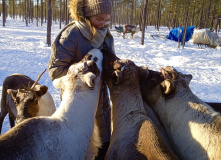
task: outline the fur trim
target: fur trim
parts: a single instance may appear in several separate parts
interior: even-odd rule
[[[70,14],[71,18],[72,18],[77,21],[82,20],[86,19],[85,18],[83,11],[83,0],[70,0],[69,3],[68,8],[69,6],[69,11],[71,15]]]
[[[69,2],[69,6],[68,4],[70,15],[71,13],[70,17],[77,21],[85,21],[88,25],[90,28],[92,35],[92,37],[94,37],[96,33],[96,29],[92,26],[91,25],[90,21],[85,17],[83,10],[83,0],[70,0]]]

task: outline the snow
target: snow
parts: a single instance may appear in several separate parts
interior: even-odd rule
[[[165,36],[169,33],[168,27],[160,27],[160,31],[158,31],[152,26],[148,26],[145,33],[144,45],[141,45],[141,32],[135,34],[134,39],[130,39],[130,34],[124,40],[122,36],[118,36],[114,28],[110,29],[115,41],[115,50],[118,57],[122,59],[129,59],[135,62],[139,66],[146,66],[150,69],[160,71],[160,68],[169,65],[174,67],[179,71],[186,74],[192,74],[193,78],[190,84],[190,87],[195,94],[204,101],[213,102],[221,102],[221,46],[214,49],[203,46],[201,50],[197,45],[192,43],[192,38],[188,43],[187,41],[183,50],[182,46],[178,49],[178,43],[174,41],[168,40],[161,37],[151,37],[157,34]],[[45,23],[41,26],[37,27],[35,22],[26,26],[24,21],[17,19],[13,20],[8,17],[5,27],[0,26],[0,97],[1,95],[3,81],[8,76],[14,73],[19,73],[24,74],[35,80],[47,67],[51,48],[46,45],[47,26]],[[48,87],[57,107],[60,105],[60,99],[59,90],[54,88],[51,80],[49,78],[47,71],[40,79],[39,83]],[[59,28],[59,24],[52,24],[52,32],[51,36],[53,41],[60,30]],[[3,124],[2,133],[6,132],[10,127],[8,117],[6,117]],[[221,32],[219,32],[219,37],[221,37]],[[2,19],[1,17],[0,24],[2,24]]]

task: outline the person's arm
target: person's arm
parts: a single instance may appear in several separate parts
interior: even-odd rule
[[[74,33],[69,30],[71,28],[68,28],[61,33],[60,34],[62,35],[58,35],[58,36],[53,43],[51,49],[51,55],[48,66],[49,76],[52,81],[56,78],[66,75],[67,72],[70,65],[72,64],[75,57],[76,49],[76,43]]]

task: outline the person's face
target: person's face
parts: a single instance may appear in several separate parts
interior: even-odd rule
[[[110,23],[110,14],[101,14],[97,15],[89,17],[89,20],[94,27],[99,30],[100,29],[106,25]]]

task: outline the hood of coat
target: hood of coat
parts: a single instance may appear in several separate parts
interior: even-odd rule
[[[69,3],[69,5],[68,5],[71,18],[72,18],[77,21],[81,20],[85,20],[85,18],[83,10],[83,0],[70,0]]]

